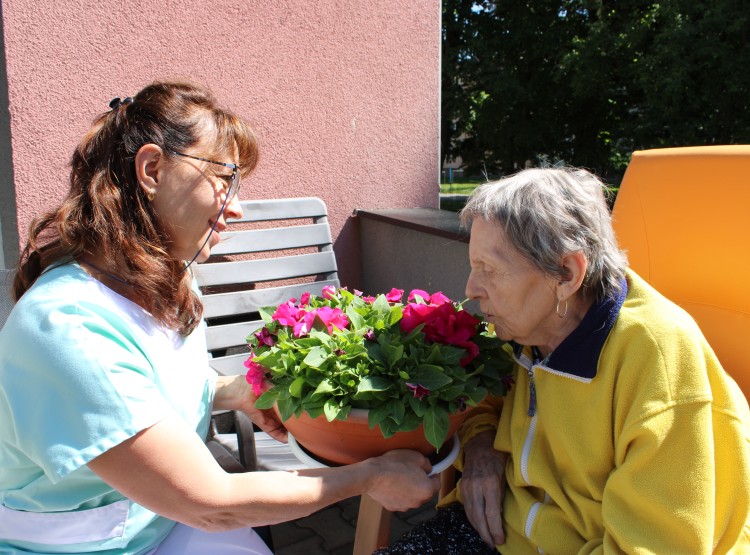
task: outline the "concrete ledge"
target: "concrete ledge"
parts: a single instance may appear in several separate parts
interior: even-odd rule
[[[361,275],[362,290],[368,294],[387,292],[393,287],[406,290],[422,289],[430,293],[441,291],[452,299],[458,301],[465,300],[465,287],[470,271],[468,251],[468,233],[460,227],[457,213],[428,208],[407,209],[356,210],[355,215],[360,221]],[[478,303],[468,302],[464,307],[473,312],[479,312]]]
[[[407,209],[383,209],[377,210],[355,209],[354,215],[361,218],[374,220],[426,233],[432,235],[443,237],[468,243],[469,236],[466,230],[461,227],[457,213],[433,208],[411,208]]]

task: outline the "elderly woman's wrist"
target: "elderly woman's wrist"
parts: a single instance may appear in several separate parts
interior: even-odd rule
[[[476,434],[467,441],[463,447],[464,459],[465,460],[479,453],[486,453],[490,452],[501,453],[494,448],[494,443],[496,432],[492,430],[486,430]]]

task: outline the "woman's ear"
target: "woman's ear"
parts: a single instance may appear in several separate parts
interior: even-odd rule
[[[581,251],[565,254],[562,259],[562,269],[563,277],[558,281],[557,288],[557,296],[559,300],[566,300],[574,295],[581,287],[587,271],[588,261],[584,254]]]
[[[136,177],[140,186],[143,190],[149,200],[153,200],[158,191],[160,174],[165,158],[162,149],[157,144],[149,143],[142,146],[135,155],[135,165]]]

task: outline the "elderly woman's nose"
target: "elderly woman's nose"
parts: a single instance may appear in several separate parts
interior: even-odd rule
[[[465,294],[468,298],[472,299],[476,299],[478,296],[478,288],[476,287],[475,280],[473,277],[473,271],[468,277],[465,289]]]

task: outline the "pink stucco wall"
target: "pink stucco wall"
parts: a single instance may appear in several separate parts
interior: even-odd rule
[[[21,241],[32,216],[54,205],[65,192],[68,156],[96,113],[105,111],[111,97],[131,94],[154,79],[186,78],[207,84],[225,104],[251,122],[261,138],[261,162],[253,178],[243,183],[242,198],[320,195],[328,204],[343,283],[359,284],[359,244],[357,224],[350,217],[354,208],[437,207],[438,172],[440,0],[348,0],[256,2],[241,0],[162,0],[114,2],[95,0],[2,0],[2,8],[17,222]]]

